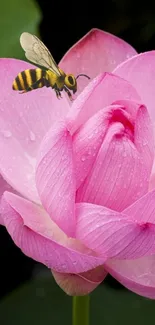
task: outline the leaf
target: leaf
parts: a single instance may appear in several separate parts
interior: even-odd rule
[[[21,59],[25,59],[25,55],[20,45],[19,39],[22,32],[26,31],[35,34],[37,34],[38,29],[38,25],[41,19],[41,13],[37,3],[31,0],[16,0],[6,0],[1,2],[0,13],[0,57],[11,57]]]
[[[41,275],[29,282],[14,291],[0,302],[0,324],[11,325],[28,325],[63,324],[71,324],[72,308],[72,298],[66,295],[56,284],[49,271],[47,271],[43,277]],[[99,286],[91,295],[91,313],[90,318],[91,320],[90,325],[100,325],[104,324],[111,325],[129,325],[133,324],[140,325],[152,324],[154,317],[154,300],[150,300],[139,296],[125,289],[124,290],[114,289],[105,283]]]

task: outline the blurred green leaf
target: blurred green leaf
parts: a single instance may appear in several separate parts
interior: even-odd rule
[[[68,296],[57,286],[49,272],[46,277],[40,277],[24,285],[3,299],[0,303],[0,323],[7,325],[28,325],[41,325],[50,324],[57,325],[62,324],[71,325],[71,318],[72,298]],[[91,325],[132,325],[130,324],[143,325],[154,323],[155,313],[155,301],[144,298],[132,293],[127,290],[119,290],[113,289],[105,284],[97,288],[91,295]]]
[[[25,58],[24,52],[21,48],[19,40],[21,33],[25,31],[30,32],[36,34],[38,33],[38,25],[41,19],[41,14],[38,6],[36,2],[31,0],[5,0],[0,2],[0,57],[12,57],[21,59]]]

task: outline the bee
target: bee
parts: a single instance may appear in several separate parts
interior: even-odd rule
[[[23,91],[19,93],[25,93],[30,91],[36,89],[44,87],[51,87],[55,92],[58,99],[62,98],[61,93],[64,90],[67,94],[70,100],[73,100],[72,96],[71,91],[75,94],[77,90],[77,81],[78,77],[83,76],[89,79],[91,78],[84,74],[80,74],[76,77],[72,74],[67,74],[59,68],[50,52],[40,39],[39,40],[36,36],[26,32],[23,32],[20,37],[20,42],[21,46],[25,52],[25,55],[28,60],[34,63],[39,67],[35,69],[28,69],[23,71],[18,74],[14,80],[12,85],[12,89],[21,91]]]

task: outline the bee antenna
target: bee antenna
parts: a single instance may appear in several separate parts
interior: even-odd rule
[[[80,74],[76,77],[76,81],[80,76],[83,76],[89,79],[91,78],[85,74]]]

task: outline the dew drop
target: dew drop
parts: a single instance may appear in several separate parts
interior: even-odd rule
[[[98,129],[96,128],[94,132],[95,132],[96,135],[98,133]]]
[[[64,271],[67,267],[67,265],[66,264],[62,264],[61,266],[63,270],[64,268]]]
[[[81,158],[81,162],[82,160],[84,162],[86,159],[85,155],[84,157],[83,155]]]
[[[144,141],[143,144],[143,146],[146,146],[147,145],[147,141]]]
[[[77,261],[73,261],[73,265],[76,265],[77,263]]]
[[[36,138],[34,133],[31,131],[30,132],[30,139],[31,141],[35,141]]]
[[[78,51],[77,53],[77,57],[78,59],[82,56],[81,55]]]
[[[127,53],[126,58],[127,59],[128,59],[132,56],[131,55]]]
[[[4,137],[6,138],[10,138],[12,135],[12,133],[8,130],[5,130],[1,131]]]

